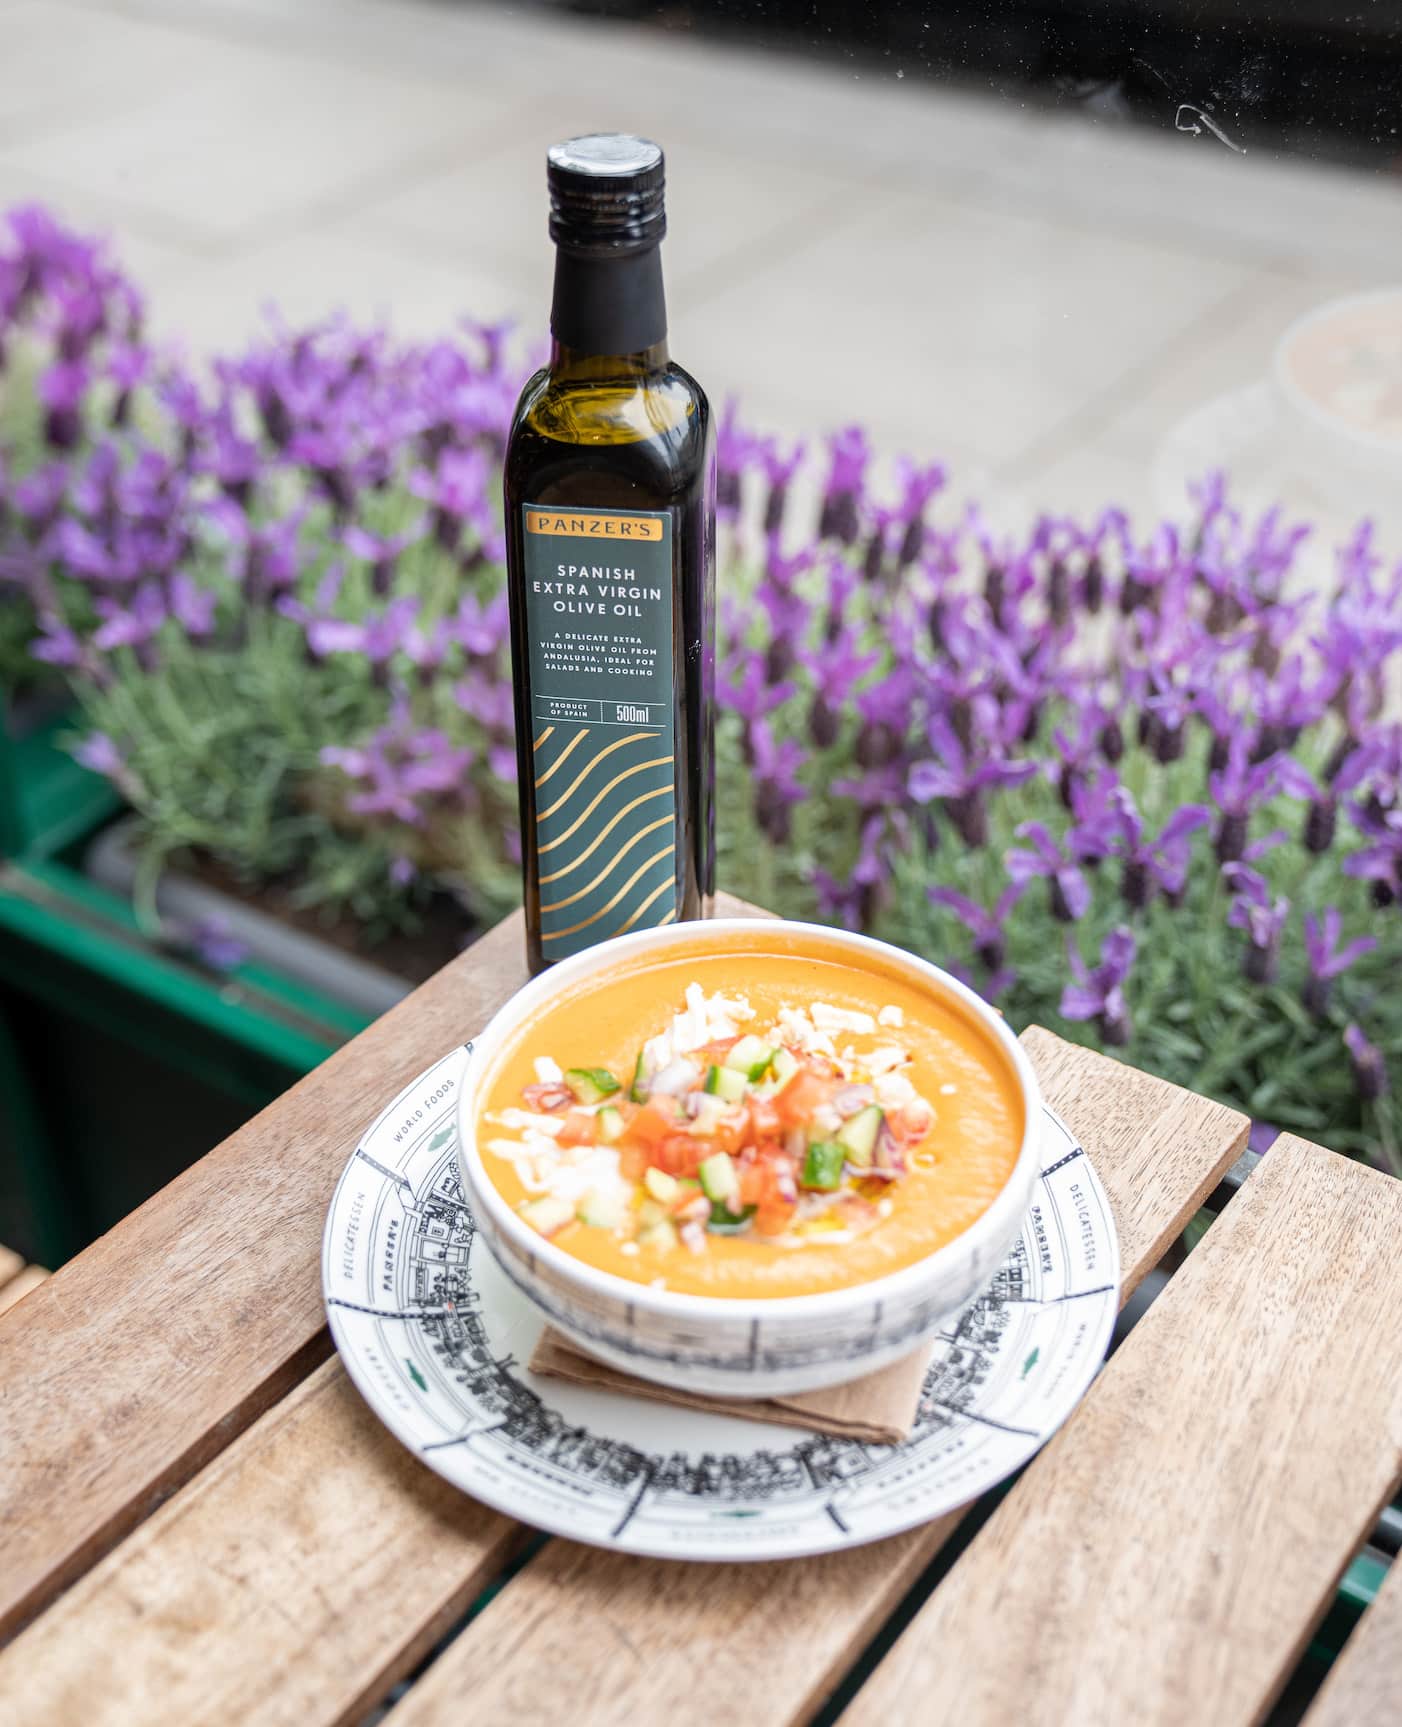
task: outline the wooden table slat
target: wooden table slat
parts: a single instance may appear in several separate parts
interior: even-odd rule
[[[455,1042],[471,1035],[526,977],[520,915],[503,923],[57,1273],[0,1321],[0,1457],[0,1552],[0,1639],[11,1633],[308,1372],[329,1350],[320,1290],[319,1251],[326,1206],[350,1146],[389,1097]]]
[[[0,1283],[0,1315],[6,1312],[48,1279],[51,1273],[39,1265],[26,1265],[7,1281]]]
[[[472,1035],[526,979],[522,919],[509,918],[46,1282],[0,1323],[0,1553],[0,1644],[325,1359],[329,1350],[319,1272],[322,1229],[333,1186],[358,1136],[394,1094],[456,1042]],[[718,915],[767,915],[729,896],[719,896]]]
[[[774,1727],[805,1720],[851,1664],[958,1522],[957,1514],[885,1543],[797,1563],[717,1566],[647,1561],[555,1540],[533,1559],[430,1668],[390,1715],[387,1727],[458,1727],[467,1696],[475,1718],[533,1727],[557,1721],[565,1698],[575,1727],[667,1720],[741,1720],[749,1727]],[[1241,1150],[1248,1126],[1243,1116],[1034,1028],[1023,1038],[1047,1097],[1091,1151],[1111,1199],[1120,1235],[1127,1296]]]
[[[1229,1727],[1258,1722],[1294,1666],[1349,1560],[1402,1474],[1402,1183],[1289,1136],[1278,1142],[1115,1356],[1088,1398],[991,1518],[858,1695],[845,1719],[853,1725],[951,1722],[977,1727],[1019,1719],[1093,1727],[1201,1721]]]
[[[1374,1601],[1346,1643],[1304,1719],[1301,1727],[1370,1727],[1396,1720],[1402,1712],[1402,1562],[1395,1559]]]
[[[178,1727],[352,1722],[424,1654],[500,1567],[520,1533],[512,1524],[449,1486],[388,1437],[338,1364],[332,1360],[261,1418],[0,1653],[0,1718],[13,1727],[131,1727]]]
[[[0,1243],[0,1289],[23,1270],[25,1262],[22,1256],[8,1247]]]

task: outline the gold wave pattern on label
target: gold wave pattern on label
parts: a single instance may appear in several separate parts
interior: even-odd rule
[[[624,844],[622,848],[590,882],[565,898],[540,907],[541,915],[565,909],[584,898],[602,884],[611,873],[618,868],[628,854],[640,841],[664,828],[671,828],[674,818],[668,814],[637,830]]]
[[[537,812],[537,822],[543,822],[561,810],[598,765],[615,752],[639,741],[656,739],[657,732],[636,732],[618,739],[604,748],[588,762],[563,794],[547,808]],[[553,768],[535,782],[538,788],[548,777]],[[573,745],[567,747],[566,753]]]
[[[565,762],[576,747],[588,737],[590,729],[586,727],[581,729],[545,771],[534,780],[537,790],[547,783]],[[538,750],[545,741],[552,735],[554,728],[550,727],[535,742],[533,747]]]
[[[534,785],[549,787],[536,818],[537,853],[546,872],[540,876],[540,937],[552,959],[562,957],[628,929],[653,925],[677,912],[677,817],[670,731],[650,729],[613,733],[596,725],[582,727],[565,722],[534,756]]]
[[[635,910],[630,916],[614,933],[620,935],[631,929],[664,893],[674,888],[674,882],[670,879],[658,886]],[[665,923],[675,916],[675,907],[668,916],[661,921]]]
[[[589,845],[565,866],[539,878],[541,886],[549,885],[561,879],[586,862],[618,825],[643,804],[661,797],[671,798],[673,789],[669,786],[661,786],[647,792],[632,801],[614,815]]]
[[[609,794],[628,779],[657,767],[671,765],[674,761],[672,754],[637,764],[624,770],[604,786],[564,832],[539,848],[540,855],[550,852],[570,839],[588,819]]]
[[[673,857],[673,847],[670,841],[639,866],[614,894],[606,904],[584,919],[563,929],[543,932],[543,941],[548,942],[566,938],[594,925],[618,906],[646,873],[664,859]],[[622,933],[631,927],[642,913],[664,893],[675,886],[670,874],[615,933]]]

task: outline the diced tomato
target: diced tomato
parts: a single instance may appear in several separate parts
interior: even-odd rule
[[[563,1146],[571,1146],[590,1143],[596,1138],[597,1130],[595,1117],[591,1113],[581,1110],[571,1110],[566,1116],[560,1132],[556,1137],[557,1143]]]
[[[788,1125],[776,1100],[756,1097],[747,1099],[748,1121],[748,1139],[755,1142],[780,1138]],[[781,1100],[786,1093],[780,1093]]]
[[[618,1147],[620,1173],[625,1180],[632,1182],[641,1181],[649,1165],[647,1149],[639,1144],[629,1144],[625,1142]]]
[[[793,1203],[780,1200],[760,1202],[754,1216],[754,1226],[760,1234],[775,1235],[782,1234],[788,1227],[796,1208]]]
[[[699,1138],[687,1133],[672,1133],[650,1148],[649,1159],[653,1166],[674,1177],[695,1177],[701,1162],[710,1150]]]
[[[639,1142],[648,1147],[654,1146],[677,1131],[677,1115],[676,1106],[670,1098],[652,1099],[639,1110],[627,1126],[626,1137]]]
[[[752,1148],[741,1156],[738,1169],[740,1185],[739,1196],[742,1206],[755,1205],[755,1228],[763,1234],[780,1234],[786,1229],[794,1214],[797,1196],[792,1160],[778,1147]]]
[[[784,1129],[807,1126],[817,1108],[833,1094],[832,1080],[810,1068],[804,1068],[780,1091],[773,1101]]]

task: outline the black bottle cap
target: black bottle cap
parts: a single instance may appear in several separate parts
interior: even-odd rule
[[[574,138],[551,147],[546,156],[551,205],[549,229],[553,242],[573,251],[619,255],[654,247],[665,235],[663,150],[651,141],[627,134],[595,134]]]

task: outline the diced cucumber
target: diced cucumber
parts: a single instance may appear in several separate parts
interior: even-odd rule
[[[561,1198],[550,1194],[521,1206],[519,1214],[528,1225],[546,1237],[552,1236],[576,1219],[573,1205]]]
[[[651,1167],[646,1170],[643,1178],[644,1186],[651,1197],[665,1206],[678,1197],[679,1185],[675,1178],[661,1170]]]
[[[620,1090],[619,1083],[608,1070],[600,1068],[573,1068],[565,1072],[564,1082],[578,1102],[585,1105],[598,1103]]]
[[[733,1159],[725,1152],[719,1152],[701,1162],[698,1172],[703,1192],[712,1202],[723,1203],[737,1193],[739,1188],[739,1178]]]
[[[848,1148],[835,1141],[818,1141],[808,1147],[800,1179],[802,1186],[807,1189],[832,1192],[841,1186],[844,1166],[849,1154]]]
[[[625,1189],[614,1187],[605,1189],[592,1189],[582,1200],[578,1212],[580,1221],[593,1227],[616,1230],[624,1221],[628,1208]]]
[[[771,1077],[758,1088],[758,1095],[763,1098],[769,1098],[781,1091],[798,1072],[800,1067],[798,1059],[786,1048],[780,1047],[774,1054],[770,1067]]]
[[[723,1206],[713,1209],[706,1226],[708,1232],[723,1235],[739,1234],[747,1229],[757,1208],[755,1205],[748,1205],[738,1212],[731,1212],[728,1207]]]
[[[640,1230],[637,1239],[640,1247],[664,1249],[676,1247],[678,1239],[677,1230],[670,1220],[664,1217],[655,1222],[644,1225]]]
[[[751,1081],[760,1081],[769,1067],[776,1053],[774,1048],[755,1035],[749,1034],[739,1039],[724,1058],[724,1067],[743,1074]]]
[[[860,1169],[872,1165],[876,1140],[884,1119],[883,1112],[879,1106],[873,1104],[866,1106],[842,1124],[835,1138],[844,1149],[847,1160]]]
[[[629,1090],[629,1097],[632,1102],[640,1104],[647,1102],[647,1092],[643,1086],[644,1070],[644,1051],[639,1049]]]
[[[598,1113],[595,1119],[595,1125],[599,1140],[604,1144],[614,1143],[622,1137],[625,1131],[626,1125],[622,1112],[614,1105],[605,1105]]]
[[[748,1081],[745,1074],[731,1067],[713,1065],[709,1070],[705,1084],[705,1091],[729,1103],[739,1102],[744,1096],[748,1088]]]

